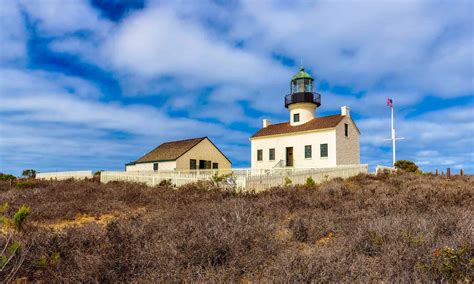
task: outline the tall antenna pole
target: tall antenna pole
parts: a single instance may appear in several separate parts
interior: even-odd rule
[[[405,138],[401,137],[396,138],[396,134],[394,126],[394,111],[393,100],[390,98],[388,98],[387,101],[387,107],[388,105],[391,109],[391,138],[389,139],[383,139],[386,140],[392,140],[392,160],[393,158],[392,166],[395,167],[396,159],[396,140],[403,139]]]
[[[392,152],[393,162],[393,167],[395,167],[396,157],[396,138],[394,126],[394,109],[392,105],[391,110],[391,123],[392,141],[392,148],[393,154]]]

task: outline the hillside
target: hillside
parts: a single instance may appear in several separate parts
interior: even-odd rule
[[[253,281],[344,281],[348,282],[387,281],[392,282],[457,280],[470,281],[474,280],[474,177],[430,177],[407,174],[373,176],[362,175],[345,180],[332,180],[317,186],[277,188],[264,193],[239,195],[208,188],[209,184],[191,185],[173,191],[165,186],[152,188],[137,184],[118,183],[102,184],[92,181],[37,182],[20,189],[3,182],[0,186],[0,202],[10,204],[4,215],[12,216],[22,204],[30,206],[30,213],[20,231],[15,231],[13,238],[22,246],[1,273],[0,278],[5,279],[14,267],[20,267],[15,276],[48,282],[116,282],[207,281],[222,282]],[[4,247],[9,228],[3,228],[0,249]]]

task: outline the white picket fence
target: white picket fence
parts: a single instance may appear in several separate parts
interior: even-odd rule
[[[93,178],[93,174],[92,171],[69,171],[65,172],[51,172],[37,173],[36,176],[37,179],[46,179],[50,180],[51,179],[58,180],[73,179],[77,179],[79,180],[89,178]]]
[[[101,182],[106,183],[112,181],[123,181],[144,183],[151,186],[159,185],[162,180],[170,180],[174,185],[179,186],[198,181],[211,180],[214,175],[231,174],[230,180],[235,188],[242,190],[251,189],[260,191],[285,184],[285,180],[289,178],[293,184],[305,184],[308,177],[311,177],[317,183],[337,177],[346,178],[357,175],[361,173],[368,173],[368,164],[346,165],[336,167],[328,168],[292,169],[285,168],[264,170],[262,169],[241,169],[207,170],[183,171],[155,172],[125,172],[105,171],[101,172]]]

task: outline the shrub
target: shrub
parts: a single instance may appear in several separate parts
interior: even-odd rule
[[[218,173],[216,173],[212,176],[212,180],[213,186],[217,186],[220,190],[227,192],[235,192],[237,184],[236,183],[236,179],[233,173],[218,175]]]
[[[291,220],[289,224],[289,227],[293,235],[294,239],[300,242],[304,242],[308,241],[308,236],[309,236],[307,227],[301,219],[299,219],[295,221]]]
[[[168,187],[172,187],[173,185],[171,181],[171,179],[164,179],[160,181],[159,186]]]
[[[16,228],[21,229],[22,226],[25,220],[29,214],[30,213],[30,209],[28,206],[22,205],[14,215],[13,218],[13,224],[14,224]]]
[[[418,167],[414,162],[407,160],[399,160],[395,162],[395,167],[398,169],[408,172],[418,172]]]
[[[431,264],[426,267],[436,274],[440,275],[442,278],[438,280],[448,280],[452,282],[471,282],[471,278],[470,272],[474,272],[474,258],[470,258],[468,250],[464,247],[457,249],[455,249],[447,246],[442,248],[435,250],[433,254],[433,260]]]
[[[309,176],[306,180],[306,185],[309,186],[314,186],[315,184],[315,182],[311,176]]]
[[[16,177],[10,174],[8,174],[0,173],[0,181],[6,181],[15,180],[16,178]]]
[[[291,185],[292,184],[292,180],[288,177],[285,177],[284,181],[284,185],[287,186]]]
[[[21,189],[34,188],[36,185],[36,183],[31,181],[20,181],[22,182],[18,182],[16,185],[17,188]]]

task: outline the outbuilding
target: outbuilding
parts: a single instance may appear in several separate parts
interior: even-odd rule
[[[125,165],[126,172],[149,171],[172,171],[176,170],[181,171],[188,170],[211,169],[231,169],[231,162],[217,147],[208,137],[200,137],[185,140],[173,141],[163,143],[151,151],[135,161]]]

